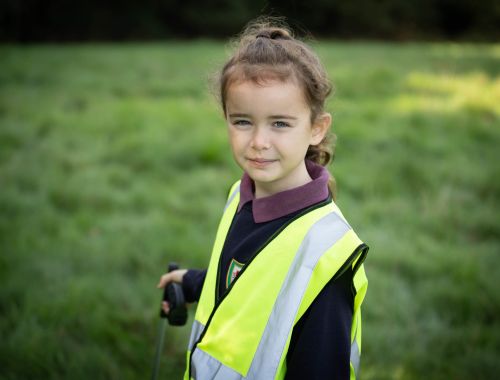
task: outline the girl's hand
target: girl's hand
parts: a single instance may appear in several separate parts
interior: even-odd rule
[[[161,276],[160,280],[157,286],[157,288],[164,288],[169,284],[173,282],[177,283],[182,284],[183,276],[187,273],[187,269],[179,269],[166,273]],[[169,313],[169,306],[168,302],[164,301],[162,303],[162,307],[163,311],[167,314]]]

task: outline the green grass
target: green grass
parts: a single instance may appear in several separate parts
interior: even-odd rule
[[[227,189],[239,175],[228,148],[224,124],[217,104],[208,92],[207,77],[226,59],[224,45],[214,42],[108,45],[0,46],[0,366],[1,379],[144,379],[150,375],[157,329],[160,292],[154,287],[170,259],[190,268],[206,266]],[[372,247],[366,263],[370,284],[364,310],[362,379],[494,379],[500,369],[500,297],[497,286],[500,275],[500,167],[498,157],[500,142],[500,45],[336,43],[322,42],[315,44],[337,88],[329,104],[338,138],[336,159],[331,168],[339,185],[338,203],[362,239]],[[189,329],[168,327],[161,371],[163,378],[181,378]]]

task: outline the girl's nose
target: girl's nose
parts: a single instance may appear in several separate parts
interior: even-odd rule
[[[270,147],[270,137],[268,132],[263,128],[257,127],[254,131],[251,142],[251,147],[256,150],[262,150],[269,149]]]

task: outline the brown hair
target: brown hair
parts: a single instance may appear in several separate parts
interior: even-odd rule
[[[311,110],[311,123],[315,122],[324,111],[325,100],[332,91],[332,87],[325,70],[318,57],[309,46],[294,37],[292,31],[287,27],[282,18],[270,17],[260,17],[248,24],[239,37],[233,41],[233,54],[223,67],[218,79],[220,101],[225,116],[226,114],[226,103],[228,87],[234,82],[248,80],[259,83],[277,79],[283,81],[292,80],[299,84],[303,90],[307,102]],[[309,147],[305,158],[324,166],[328,165],[334,158],[334,136],[330,131],[319,144]],[[331,175],[329,186],[332,194],[335,199],[335,181]]]

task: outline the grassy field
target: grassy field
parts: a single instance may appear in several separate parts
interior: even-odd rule
[[[226,57],[223,43],[199,41],[120,45],[0,46],[0,379],[144,379],[150,376],[157,330],[160,292],[154,287],[170,259],[189,267],[205,267],[228,187],[241,174],[230,157],[224,123],[217,104],[208,91],[207,79]],[[500,45],[336,43],[322,42],[316,45],[337,88],[329,104],[338,138],[336,159],[331,168],[339,184],[338,203],[351,223],[371,248],[366,264],[370,285],[364,311],[361,379],[496,379],[500,370],[500,219],[499,215],[500,185]],[[163,379],[181,378],[189,328],[168,328],[161,372]]]

